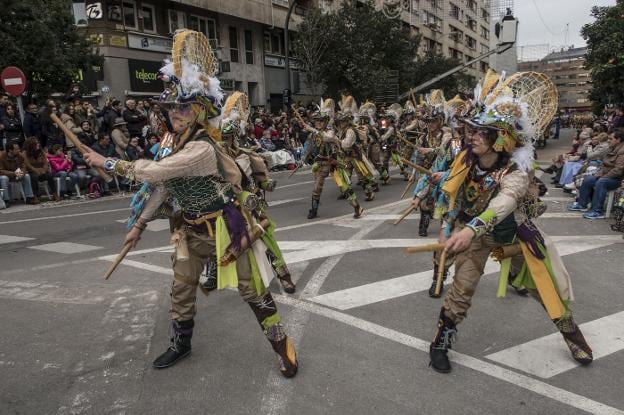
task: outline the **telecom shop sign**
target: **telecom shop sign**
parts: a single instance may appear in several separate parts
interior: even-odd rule
[[[158,79],[158,75],[159,69],[163,66],[161,62],[157,61],[149,61],[128,59],[130,82],[130,84],[132,91],[143,92],[148,92],[161,93],[164,87],[162,81]]]
[[[129,48],[146,50],[170,54],[173,43],[172,39],[165,37],[145,34],[127,33],[128,41],[128,46]]]

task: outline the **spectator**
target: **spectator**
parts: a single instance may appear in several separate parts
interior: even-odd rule
[[[624,128],[624,107],[618,107],[610,125],[610,131],[616,131],[616,130]]]
[[[127,128],[127,124],[122,117],[118,117],[113,126],[110,136],[115,147],[116,152],[118,156],[123,158],[130,139],[130,136]]]
[[[144,157],[151,160],[155,159],[157,153],[159,148],[159,136],[154,133],[148,134],[144,155]]]
[[[8,94],[4,93],[0,93],[0,118],[4,117],[6,114],[6,107],[10,104]]]
[[[50,172],[54,178],[59,178],[59,188],[56,189],[58,194],[62,197],[70,198],[72,194],[72,190],[78,182],[78,175],[73,172],[73,165],[70,155],[63,152],[63,148],[61,144],[56,144],[51,147],[51,151],[47,156],[50,167]],[[67,182],[69,178],[70,185],[68,187]]]
[[[142,100],[139,100],[136,105],[136,107],[137,111],[147,118],[148,118],[148,112],[149,106],[146,101]]]
[[[161,111],[161,107],[155,103],[151,108],[149,115],[149,123],[151,132],[157,134],[160,138],[167,130],[165,118]]]
[[[80,126],[85,121],[89,122],[93,131],[97,133],[97,128],[98,124],[96,111],[90,103],[85,100],[80,107],[76,108],[76,117]]]
[[[70,103],[74,103],[75,100],[80,100],[82,97],[80,91],[80,86],[77,84],[72,84],[72,85],[69,90],[65,96],[65,101]]]
[[[80,131],[77,135],[77,137],[80,141],[80,142],[90,148],[96,141],[96,136],[94,131],[92,130],[90,122],[84,119],[80,125]]]
[[[261,140],[263,136],[264,130],[262,123],[262,121],[260,118],[256,118],[254,122],[254,134],[257,140]]]
[[[20,147],[23,145],[24,139],[22,133],[22,125],[20,120],[16,113],[13,105],[10,104],[5,107],[5,114],[0,120],[4,128],[5,136],[7,145],[12,142],[18,143]]]
[[[44,109],[41,115],[42,125],[41,129],[42,143],[42,147],[50,148],[55,145],[58,144],[62,146],[65,144],[65,138],[63,133],[56,123],[51,120],[50,115],[54,114],[58,115],[56,106],[52,106]]]
[[[104,189],[104,181],[96,170],[90,167],[84,160],[81,153],[75,149],[69,150],[69,152],[74,169],[74,173],[76,174],[78,184],[81,189],[88,189],[86,190],[91,193],[90,184],[94,182],[99,185],[100,189]]]
[[[123,112],[123,118],[127,124],[127,127],[130,137],[141,137],[143,128],[147,123],[147,117],[136,108],[136,103],[133,99],[126,100],[126,107]]]
[[[23,132],[25,137],[35,137],[39,139],[43,146],[45,146],[45,143],[41,142],[42,132],[42,128],[37,105],[33,103],[29,103],[27,107],[26,111],[24,115]]]
[[[125,158],[130,161],[135,161],[142,157],[143,152],[139,145],[139,141],[137,137],[132,137],[128,143],[128,145],[125,151]]]
[[[609,152],[608,133],[601,133],[594,136],[580,147],[577,156],[572,156],[565,163],[563,167],[559,184],[564,185],[564,191],[570,192],[574,187],[573,184],[573,177],[583,169],[589,166],[590,164],[597,165],[601,163],[601,159]]]
[[[271,132],[267,129],[268,130],[264,130],[263,135],[260,142],[263,149],[267,151],[275,151],[275,146],[272,141],[271,138]]]
[[[51,192],[53,192],[54,186],[53,176],[50,173],[50,166],[47,158],[41,147],[39,140],[35,137],[30,137],[25,140],[23,153],[25,168],[31,179],[32,190],[35,197],[40,197],[39,190],[39,182],[47,182]],[[56,193],[54,195],[56,199]]]
[[[110,106],[106,107],[104,111],[103,118],[102,127],[101,132],[108,134],[112,131],[116,121],[118,118],[122,117],[122,109],[121,102],[115,99],[111,101]]]
[[[110,137],[105,134],[100,134],[97,142],[90,147],[96,152],[104,157],[109,158],[115,157],[116,155],[115,147],[111,144]]]
[[[26,171],[24,160],[19,147],[17,143],[10,143],[7,148],[7,151],[0,152],[0,188],[3,189],[3,198],[8,208],[13,197],[9,183],[16,183],[22,187],[26,200],[27,204],[36,204],[40,202],[33,194],[30,176]]]
[[[61,120],[66,128],[72,132],[77,135],[83,131],[80,127],[80,122],[75,112],[75,108],[73,104],[68,104],[65,109],[61,115]],[[67,136],[64,145],[69,149],[74,147],[74,145]]]
[[[582,216],[587,219],[599,219],[604,217],[603,209],[607,193],[609,191],[617,189],[620,185],[624,174],[624,131],[619,130],[611,134],[608,141],[610,150],[603,160],[603,164],[597,175],[585,177],[579,192],[576,202],[568,206],[568,210],[579,211],[586,210],[591,199],[592,210]]]

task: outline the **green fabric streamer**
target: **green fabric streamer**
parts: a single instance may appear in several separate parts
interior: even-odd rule
[[[252,276],[250,283],[253,289],[255,289],[258,295],[259,296],[263,295],[266,290],[257,264],[255,256],[252,249],[247,249],[248,256],[251,268]]]
[[[275,232],[276,226],[274,221],[270,220],[270,226],[266,229],[264,234],[262,234],[261,239],[267,248],[275,258],[273,262],[273,266],[279,267],[285,265],[285,261],[282,253],[276,240],[274,232]]]
[[[238,279],[236,267],[236,263],[235,261],[224,267],[218,264],[217,271],[217,289],[223,289],[228,287],[237,288],[238,286]],[[216,221],[216,236],[215,234],[217,264],[220,258],[222,258],[225,253],[225,251],[231,242],[228,229],[222,216],[219,216]]]
[[[268,330],[271,327],[281,322],[281,318],[278,312],[275,312],[275,313],[268,317],[263,320],[261,324],[264,330]]]
[[[502,298],[506,297],[506,293],[507,283],[511,267],[511,258],[505,258],[501,263],[501,267],[499,280],[497,292],[497,298]]]

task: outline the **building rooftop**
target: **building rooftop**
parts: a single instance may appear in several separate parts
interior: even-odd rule
[[[578,48],[570,48],[566,50],[562,50],[558,52],[553,52],[549,54],[541,60],[545,62],[557,60],[570,60],[584,57],[587,52],[587,47],[582,47]]]

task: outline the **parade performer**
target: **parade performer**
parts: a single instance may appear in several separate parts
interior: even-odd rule
[[[447,210],[448,202],[441,187],[448,175],[448,170],[456,157],[462,149],[464,144],[461,136],[446,125],[443,129],[442,139],[439,147],[435,148],[433,152],[436,156],[431,168],[433,175],[421,175],[418,183],[415,188],[412,203],[415,207],[421,206],[421,216],[432,211],[432,218],[440,221],[441,227],[439,234],[439,242],[443,243],[449,235],[445,235],[445,224],[450,221]],[[434,252],[433,257],[434,270],[432,284],[428,292],[430,297],[435,298],[440,297],[440,293],[435,292],[440,259],[439,252]],[[447,115],[447,124],[451,124],[456,115],[456,110],[451,107],[444,107]],[[453,256],[446,258],[443,271],[443,279],[446,280],[450,266],[453,264]],[[421,225],[419,231],[419,236],[427,236],[427,228]],[[423,210],[422,206],[427,206],[430,210]]]
[[[593,359],[591,350],[574,320],[570,308],[570,302],[573,298],[569,275],[550,239],[531,221],[539,210],[538,201],[529,190],[529,173],[533,168],[533,147],[530,139],[536,135],[535,126],[540,124],[541,117],[552,117],[551,110],[556,112],[557,96],[555,85],[545,75],[528,72],[516,74],[498,86],[476,115],[464,121],[469,125],[470,146],[458,155],[443,186],[443,191],[449,196],[449,209],[457,214],[452,234],[445,244],[445,252],[456,254],[454,280],[444,299],[435,336],[430,348],[430,362],[433,369],[446,374],[452,369],[447,354],[454,340],[458,324],[466,317],[472,299],[490,253],[498,252],[497,257],[504,258],[504,252],[515,248],[517,253],[523,256],[524,264],[514,283],[527,287],[543,306],[563,337],[574,359],[583,364],[589,364]],[[499,285],[499,295],[504,295],[507,277],[503,271]]]
[[[426,124],[417,115],[413,102],[409,100],[405,104],[403,114],[403,125],[400,129],[403,139],[401,146],[401,155],[404,159],[416,162],[413,158],[414,153],[417,148],[421,146],[421,139],[425,134]],[[412,170],[412,174],[407,176],[413,176],[415,172]],[[412,182],[414,177],[409,177]]]
[[[240,136],[247,126],[249,115],[249,104],[247,96],[243,93],[237,91],[228,97],[223,108],[223,119],[221,125],[222,146],[227,154],[235,160],[242,176],[242,189],[255,195],[258,201],[255,209],[259,217],[267,220],[271,224],[265,230],[261,237],[267,248],[271,264],[285,292],[291,294],[296,291],[296,286],[292,281],[291,276],[274,234],[276,226],[274,222],[270,220],[267,211],[268,206],[264,196],[264,191],[272,192],[276,186],[275,180],[271,179],[264,159],[254,151],[239,145]]]
[[[381,154],[380,136],[375,118],[376,114],[376,107],[373,102],[367,101],[360,106],[359,111],[359,128],[365,131],[366,135],[366,148],[365,153],[375,169],[378,173],[382,171]],[[376,186],[376,192],[379,188]]]
[[[381,160],[382,168],[380,171],[382,184],[388,184],[390,180],[389,169],[389,164],[390,160],[399,167],[401,172],[404,176],[405,180],[409,180],[405,174],[406,169],[404,164],[401,160],[399,146],[399,137],[396,126],[401,117],[403,109],[400,104],[395,103],[389,106],[384,113],[380,116],[381,124],[380,132]]]
[[[375,195],[374,193],[378,186],[375,180],[376,171],[365,155],[365,144],[367,140],[367,130],[355,127],[359,117],[357,104],[352,96],[343,96],[339,104],[340,108],[335,117],[336,132],[337,137],[341,142],[342,149],[348,177],[351,178],[354,169],[358,178],[358,183],[362,184],[366,195],[366,201],[370,201],[374,200]]]
[[[417,152],[415,155],[416,164],[430,170],[432,169],[437,156],[445,152],[443,144],[444,141],[449,142],[451,138],[449,130],[443,130],[445,116],[444,107],[445,102],[442,90],[433,90],[426,98],[423,119],[426,124],[426,138],[421,142],[422,146],[417,148]],[[430,197],[418,198],[418,194],[426,187],[427,179],[421,174],[417,176],[417,183],[420,183],[423,178],[425,179],[420,186],[415,186],[413,205],[420,207],[419,236],[424,237],[428,237],[428,229],[433,213],[435,207],[433,198]]]
[[[109,171],[132,180],[148,182],[154,186],[139,217],[126,237],[126,243],[134,247],[140,238],[141,232],[158,211],[164,210],[174,215],[176,225],[172,239],[175,243],[171,297],[172,339],[169,348],[152,363],[155,368],[168,368],[190,354],[196,307],[196,294],[200,276],[208,259],[215,256],[218,260],[218,288],[236,287],[243,298],[250,306],[267,338],[277,355],[282,375],[289,377],[296,375],[298,364],[294,346],[286,334],[274,301],[268,289],[271,268],[266,256],[266,248],[257,235],[263,233],[255,207],[255,198],[241,188],[242,176],[234,160],[226,154],[218,143],[221,134],[219,128],[222,93],[215,75],[217,62],[205,35],[189,30],[179,30],[174,35],[172,61],[162,68],[163,80],[170,83],[171,89],[162,94],[159,105],[169,108],[168,114],[175,135],[171,154],[157,161],[147,160],[128,161],[104,158],[93,151],[84,156],[92,166],[102,166]],[[172,205],[180,208],[176,212],[166,207]]]
[[[317,217],[319,204],[325,180],[330,174],[341,192],[354,209],[354,218],[359,218],[363,212],[346,171],[343,157],[342,143],[332,130],[328,128],[329,123],[333,123],[335,112],[335,104],[333,100],[327,99],[322,101],[320,106],[312,115],[314,127],[305,124],[304,128],[312,133],[308,139],[310,143],[303,156],[303,160],[313,165],[312,170],[315,180],[314,190],[312,195],[311,208],[308,215],[308,220]]]

